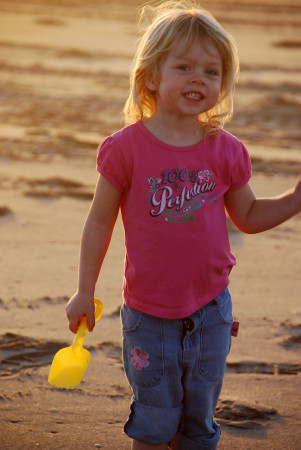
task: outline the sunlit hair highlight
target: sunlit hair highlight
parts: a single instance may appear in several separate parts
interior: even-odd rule
[[[152,116],[156,111],[157,107],[156,94],[147,88],[145,78],[148,73],[152,74],[153,79],[159,82],[160,69],[172,47],[184,38],[188,49],[191,44],[207,40],[211,42],[219,52],[222,62],[222,80],[220,94],[217,104],[211,109],[199,115],[198,119],[206,125],[206,134],[215,134],[217,130],[223,128],[224,124],[231,119],[233,111],[233,98],[235,85],[238,79],[239,67],[236,44],[234,40],[221,26],[210,13],[199,7],[196,3],[189,0],[183,1],[168,1],[158,5],[149,4],[143,7],[140,12],[140,23],[144,28],[134,59],[134,65],[130,79],[130,92],[124,107],[124,117],[127,125]]]

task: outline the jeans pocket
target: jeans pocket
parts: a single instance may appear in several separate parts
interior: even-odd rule
[[[130,332],[135,331],[135,330],[139,325],[139,323],[141,319],[142,313],[136,310],[131,308],[124,303],[121,308],[121,314],[122,328],[123,332]]]
[[[222,381],[226,366],[226,361],[231,345],[231,332],[233,320],[232,313],[232,303],[230,294],[227,289],[214,299],[215,300],[205,307],[206,313],[201,329],[201,352],[199,362],[199,370],[203,377],[212,382]]]
[[[232,327],[233,320],[232,309],[232,301],[231,296],[227,288],[222,293],[215,298],[215,303],[218,311],[222,319],[225,323],[230,324],[231,324]]]
[[[158,384],[162,380],[164,371],[163,356],[163,346],[162,325],[160,319],[134,310],[125,305],[123,305],[121,313],[123,332],[123,358],[125,371],[130,384],[135,392],[135,386],[142,388],[150,388]]]

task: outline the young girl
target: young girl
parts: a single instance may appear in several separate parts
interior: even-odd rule
[[[301,181],[290,191],[276,198],[257,199],[248,184],[251,174],[250,158],[242,143],[223,129],[223,125],[231,117],[234,86],[238,75],[238,63],[235,43],[209,13],[185,2],[166,2],[155,9],[151,24],[140,41],[131,80],[131,91],[125,107],[126,127],[106,139],[99,148],[97,162],[99,178],[82,237],[78,290],[66,306],[71,332],[76,332],[80,318],[86,315],[89,331],[94,327],[94,291],[99,272],[109,244],[113,228],[120,207],[125,231],[126,254],[123,293],[124,301],[121,312],[123,329],[123,355],[125,370],[133,391],[130,417],[125,426],[125,433],[132,438],[132,449],[215,449],[221,433],[213,417],[222,385],[227,356],[231,344],[232,312],[231,299],[228,289],[229,275],[236,260],[231,253],[227,231],[225,209],[238,228],[247,233],[257,233],[274,227],[301,211]]]

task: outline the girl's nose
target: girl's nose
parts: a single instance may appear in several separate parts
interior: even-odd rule
[[[204,84],[205,82],[205,78],[203,72],[204,71],[198,70],[200,71],[195,71],[192,77],[192,82],[196,84]]]

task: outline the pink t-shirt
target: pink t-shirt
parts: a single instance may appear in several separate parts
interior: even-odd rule
[[[221,131],[217,138],[208,136],[202,141],[189,147],[177,147],[163,143],[147,130],[142,122],[138,122],[119,131],[105,140],[98,149],[97,169],[122,195],[121,210],[125,232],[126,255],[123,293],[126,304],[135,309],[158,317],[174,319],[186,317],[216,297],[229,283],[229,274],[236,261],[230,250],[224,205],[224,194],[229,190],[235,190],[247,183],[251,175],[251,165],[249,155],[243,144],[226,131]]]

